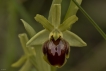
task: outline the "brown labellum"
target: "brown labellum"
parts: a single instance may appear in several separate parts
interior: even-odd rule
[[[53,37],[51,39],[46,41],[43,46],[43,52],[46,57],[46,58],[49,63],[50,64],[57,67],[61,67],[65,62],[67,57],[68,59],[69,55],[70,49],[68,42],[67,43],[64,39],[60,38],[59,38],[55,41]]]

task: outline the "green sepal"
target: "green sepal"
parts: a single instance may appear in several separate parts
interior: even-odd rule
[[[39,32],[35,35],[28,41],[26,45],[28,46],[39,45],[43,44],[45,41],[49,39],[49,33],[51,33],[47,30],[45,29]]]
[[[63,38],[68,42],[70,46],[74,46],[79,47],[87,46],[87,45],[80,37],[73,33],[67,30],[64,32],[63,33]]]
[[[61,12],[61,5],[59,4],[53,4],[52,9],[52,13],[51,11],[52,15],[52,23],[54,26],[54,28],[57,28],[60,24]]]
[[[32,65],[29,59],[27,59],[27,60],[20,70],[18,71],[31,71]]]
[[[31,37],[36,34],[35,30],[25,21],[22,19],[21,20],[23,23],[26,30],[30,36]]]
[[[49,31],[52,31],[54,28],[55,27],[51,24],[50,23],[44,16],[38,14],[34,17],[36,21],[43,25],[43,27]]]
[[[28,56],[23,55],[25,56],[23,56],[16,62],[11,65],[13,67],[19,67],[26,61],[27,57]]]
[[[52,3],[49,13],[48,19],[50,22],[51,24],[52,22],[52,15],[53,9],[52,11],[53,5],[54,4],[61,4],[62,0],[53,0]]]
[[[66,28],[68,28],[79,19],[78,18],[76,15],[74,15],[72,16],[67,19],[58,27],[61,32],[62,30],[62,32],[66,30],[68,29]]]

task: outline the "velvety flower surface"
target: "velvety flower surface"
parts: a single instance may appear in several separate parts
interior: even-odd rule
[[[65,56],[69,56],[70,48],[70,47],[68,43],[68,42],[63,39],[59,38],[55,41],[53,38],[53,36],[51,39],[46,41],[43,45],[43,52],[46,57],[47,55],[48,62],[52,65],[57,67],[61,67],[64,63],[66,60],[66,58],[69,58]]]

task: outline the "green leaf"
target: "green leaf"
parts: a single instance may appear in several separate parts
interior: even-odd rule
[[[30,36],[31,37],[36,34],[35,30],[25,21],[22,19],[21,20],[23,23],[26,30]]]
[[[78,8],[75,3],[71,0],[70,0],[70,4],[66,14],[64,20],[65,20],[69,17],[73,15],[77,15],[76,14],[78,10]],[[81,4],[82,0],[76,0],[76,2],[78,2],[79,6]]]
[[[59,4],[53,4],[52,13],[52,23],[56,29],[60,24],[61,12],[61,5]]]
[[[62,30],[62,32],[66,30],[74,23],[79,19],[76,17],[78,16],[74,15],[72,16],[67,19],[58,27],[61,32]]]
[[[26,60],[27,56],[23,55],[25,56],[23,56],[16,62],[11,65],[13,67],[18,67],[22,65]]]
[[[45,29],[39,32],[35,35],[27,42],[27,46],[37,45],[41,45],[42,44],[47,40],[49,39],[49,33],[51,33],[47,30]]]
[[[43,27],[49,31],[52,31],[54,28],[52,24],[50,24],[50,22],[43,16],[38,14],[35,16],[35,20],[41,24],[43,25]]]
[[[31,63],[28,58],[27,60],[20,70],[18,71],[31,71],[32,64]]]
[[[63,33],[63,38],[71,45],[69,46],[73,46],[80,47],[87,46],[87,45],[80,37],[73,33],[67,30],[64,32]]]

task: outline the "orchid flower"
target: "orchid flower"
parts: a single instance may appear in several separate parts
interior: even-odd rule
[[[51,13],[52,12],[51,18],[52,16],[52,20],[51,22],[47,20],[44,16],[38,14],[35,16],[35,20],[41,24],[42,24],[45,29],[43,30],[42,30],[35,35],[28,41],[26,45],[29,46],[42,45],[43,53],[44,53],[44,57],[45,61],[49,63],[49,64],[54,66],[59,67],[63,66],[66,62],[66,60],[69,56],[70,48],[69,46],[82,47],[87,45],[81,38],[72,32],[68,30],[72,24],[76,22],[78,19],[79,18],[75,15],[73,15],[68,18],[61,24],[60,25],[61,20],[60,22],[61,14],[61,5],[59,4],[53,4],[52,9]]]

